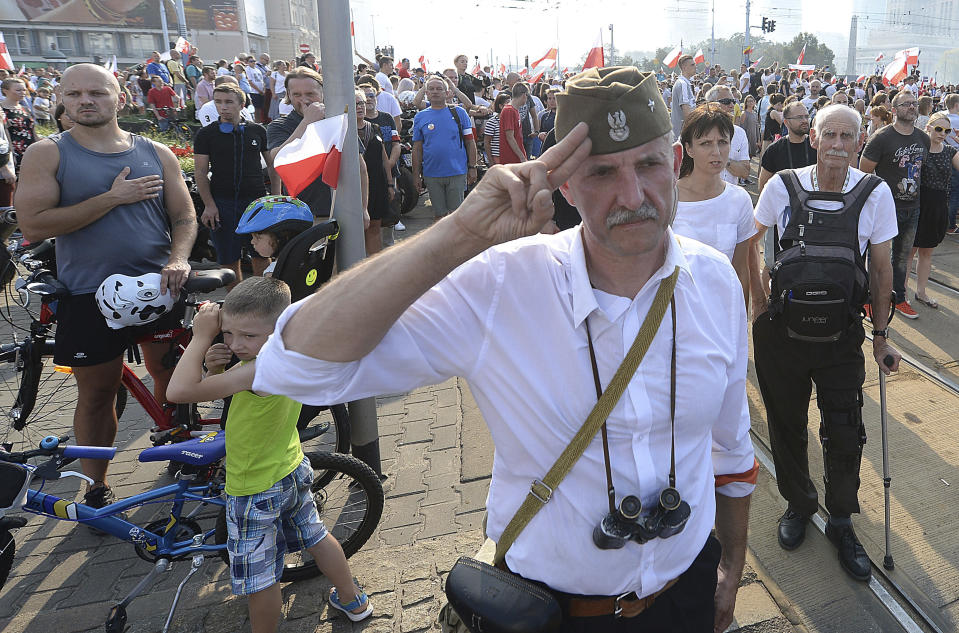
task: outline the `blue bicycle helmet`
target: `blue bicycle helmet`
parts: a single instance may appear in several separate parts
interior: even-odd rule
[[[240,219],[236,230],[236,234],[246,234],[267,231],[289,230],[302,231],[312,227],[314,218],[308,205],[300,200],[289,196],[266,196],[253,201],[246,209]]]

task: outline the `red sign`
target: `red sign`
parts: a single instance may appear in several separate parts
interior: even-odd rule
[[[300,44],[299,49],[301,53],[305,54],[310,52],[310,46],[307,44]]]

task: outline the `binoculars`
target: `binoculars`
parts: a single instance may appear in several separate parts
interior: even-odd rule
[[[630,540],[642,544],[656,538],[668,538],[682,531],[687,523],[691,511],[688,503],[682,500],[679,491],[672,487],[666,487],[660,494],[658,507],[646,515],[642,515],[642,503],[638,497],[631,495],[624,497],[615,511],[608,513],[594,529],[592,535],[594,543],[600,549],[620,549]]]

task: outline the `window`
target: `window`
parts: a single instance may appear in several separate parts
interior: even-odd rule
[[[118,54],[115,37],[113,33],[103,32],[86,32],[85,37],[86,53],[90,55],[107,55]]]
[[[68,32],[48,31],[43,31],[40,36],[42,47],[41,54],[45,54],[54,49],[59,51],[65,55],[71,55],[75,53],[75,42],[72,33]]]
[[[9,52],[14,55],[32,55],[34,47],[30,32],[26,31],[17,31],[11,43]]]
[[[150,55],[153,51],[158,50],[156,35],[145,33],[132,33],[127,36],[128,38],[127,55],[133,57],[141,57],[145,58]]]

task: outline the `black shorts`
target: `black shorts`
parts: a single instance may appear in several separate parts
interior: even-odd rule
[[[97,306],[94,293],[66,297],[58,301],[54,359],[55,364],[73,367],[93,366],[111,361],[121,356],[126,349],[143,338],[162,330],[171,330],[181,327],[185,309],[183,301],[178,301],[171,312],[151,323],[141,326],[118,329],[111,329]]]

